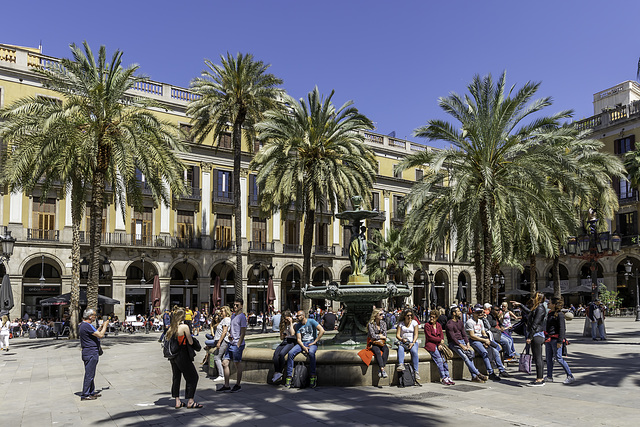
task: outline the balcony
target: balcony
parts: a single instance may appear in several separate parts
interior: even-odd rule
[[[628,197],[619,197],[619,205],[621,206],[625,205],[634,204],[638,202],[638,192],[634,190],[630,193],[632,194],[628,194]]]
[[[297,244],[284,244],[283,247],[283,253],[301,254],[302,253],[302,249],[301,245]]]
[[[201,189],[199,188],[192,187],[191,190],[190,194],[184,194],[178,197],[179,200],[197,201],[201,201],[202,197]]]
[[[233,204],[234,200],[233,193],[229,191],[214,191],[212,195],[213,203],[229,204]]]
[[[258,194],[249,194],[249,201],[248,199],[249,206],[254,207],[258,207],[259,205],[258,198],[259,200]]]
[[[185,249],[202,249],[202,237],[175,237],[173,247]]]
[[[621,237],[621,247],[639,246],[640,242],[640,236],[638,235],[627,235]]]
[[[435,261],[448,261],[448,254],[442,253],[436,253],[435,256]]]
[[[228,240],[213,240],[212,245],[212,250],[219,251],[235,251],[235,246],[234,241]]]
[[[317,255],[326,255],[331,256],[335,255],[335,247],[333,246],[315,245],[314,248],[314,254]]]
[[[273,242],[264,242],[253,241],[249,242],[249,251],[256,252],[268,252],[273,253],[274,251],[274,246]]]
[[[27,240],[38,241],[52,241],[59,242],[59,230],[31,229],[27,229]]]

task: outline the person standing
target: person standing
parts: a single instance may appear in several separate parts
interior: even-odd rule
[[[0,327],[0,350],[8,352],[9,350],[9,339],[10,335],[11,323],[7,315],[3,315]]]
[[[531,309],[528,314],[528,320],[527,324],[528,330],[528,337],[525,342],[530,345],[536,368],[536,379],[526,385],[531,386],[545,386],[543,371],[543,360],[542,349],[545,339],[544,331],[546,326],[546,310],[543,304],[545,300],[544,294],[540,293],[536,293],[532,300],[532,304]],[[526,311],[526,307],[521,305],[522,308]]]
[[[287,376],[285,380],[285,387],[290,387],[292,379],[294,367],[294,362],[295,356],[301,352],[309,357],[310,387],[315,388],[317,384],[316,365],[316,358],[315,354],[317,350],[317,344],[323,335],[325,329],[313,319],[307,319],[303,310],[299,310],[297,314],[298,323],[294,327],[296,334],[296,338],[297,344],[288,352],[287,369]]]
[[[214,361],[218,374],[214,381],[219,381],[224,380],[224,370],[222,360],[226,353],[229,342],[228,334],[231,318],[231,310],[227,305],[218,310],[216,316],[221,320],[211,328],[215,327],[214,336],[207,335],[208,340],[204,344],[211,347],[215,347],[214,354]]]
[[[545,342],[546,354],[547,374],[545,381],[553,382],[553,360],[556,359],[563,368],[567,376],[563,384],[569,384],[574,383],[575,379],[567,363],[563,358],[562,354],[563,344],[565,342],[566,328],[564,312],[562,314],[563,303],[562,299],[554,297],[549,302],[549,311],[546,323],[545,334],[547,338]]]
[[[186,306],[184,310],[185,313],[184,322],[189,328],[190,331],[193,331],[192,326],[193,316],[193,312],[194,311],[190,310],[189,306]]]
[[[272,324],[271,331],[274,332],[279,332],[280,330],[280,324],[282,316],[280,312],[276,310],[273,315],[272,318]]]
[[[109,323],[105,320],[98,330],[92,325],[96,318],[96,312],[92,309],[86,309],[83,313],[83,319],[78,330],[82,352],[82,357],[85,367],[85,371],[81,396],[81,400],[94,400],[101,396],[95,389],[95,385],[94,381],[96,369],[101,351],[100,339],[104,337],[107,328]]]
[[[175,400],[175,408],[178,409],[186,406],[189,409],[199,409],[204,407],[194,401],[195,392],[198,381],[198,374],[189,351],[188,346],[193,344],[193,338],[188,326],[183,323],[186,312],[182,309],[177,309],[173,314],[171,318],[171,324],[165,337],[169,340],[176,339],[179,346],[179,350],[175,358],[169,359],[172,370],[172,383],[171,392],[172,396]],[[185,378],[185,398],[189,400],[186,405],[180,400],[179,393],[181,377]]]
[[[598,341],[598,334],[601,341],[602,340],[606,340],[605,334],[604,323],[604,307],[599,300],[597,300],[589,304],[587,311],[587,315],[591,323],[591,334],[594,341]]]
[[[237,392],[241,390],[241,382],[243,369],[242,360],[242,354],[245,347],[245,339],[246,329],[248,324],[246,315],[243,312],[243,304],[244,302],[242,298],[235,298],[234,305],[234,313],[231,318],[229,329],[229,345],[223,359],[224,385],[216,390],[218,391],[225,392],[229,391],[233,393]],[[234,363],[237,371],[236,383],[232,389],[230,386],[230,373],[229,364],[231,359]]]
[[[193,332],[194,330],[196,336],[200,335],[199,334],[201,323],[201,314],[197,306],[194,308],[193,317]]]

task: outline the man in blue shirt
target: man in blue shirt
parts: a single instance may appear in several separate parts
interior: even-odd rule
[[[287,367],[287,377],[285,381],[285,386],[290,388],[294,367],[294,357],[301,352],[309,357],[310,383],[311,388],[315,388],[317,384],[316,365],[316,358],[315,354],[317,350],[317,344],[325,332],[323,327],[313,319],[307,319],[303,310],[299,310],[297,314],[298,323],[294,327],[298,344],[291,349],[288,354]]]
[[[85,372],[81,400],[94,400],[101,396],[95,389],[94,378],[99,356],[101,350],[100,343],[100,339],[104,337],[109,321],[104,321],[101,327],[97,330],[92,324],[96,318],[96,312],[92,309],[86,309],[83,314],[83,320],[80,325],[79,330],[79,335],[82,352],[82,357],[85,367]]]
[[[281,319],[281,315],[279,311],[275,310],[274,315],[272,317],[272,332],[279,332],[280,323]]]
[[[223,386],[217,389],[217,391],[234,393],[241,390],[241,382],[243,369],[242,360],[242,354],[245,347],[245,337],[247,325],[247,320],[246,316],[243,312],[243,304],[244,302],[242,298],[236,297],[233,305],[234,309],[228,331],[229,345],[222,361],[224,377],[225,382]],[[236,383],[232,389],[230,386],[230,371],[229,366],[230,360],[234,362],[237,376]]]

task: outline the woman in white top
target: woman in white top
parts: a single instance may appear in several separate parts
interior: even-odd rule
[[[396,336],[397,340],[401,342],[398,346],[398,366],[397,370],[400,372],[404,370],[405,345],[410,349],[412,365],[415,373],[415,379],[420,380],[419,371],[419,365],[418,346],[417,342],[418,338],[419,330],[418,322],[414,318],[414,312],[410,309],[405,309],[400,316],[397,327]]]
[[[9,339],[11,326],[11,322],[9,320],[7,315],[3,315],[0,327],[0,350],[9,351]]]
[[[229,343],[228,338],[228,332],[231,320],[231,311],[228,306],[224,306],[219,310],[223,318],[217,325],[215,329],[215,334],[212,341],[205,341],[205,344],[215,348],[214,353],[214,360],[218,373],[218,377],[213,381],[224,380],[222,362],[222,358],[226,352]]]

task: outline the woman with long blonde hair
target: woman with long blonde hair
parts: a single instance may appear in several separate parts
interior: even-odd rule
[[[173,339],[177,340],[180,349],[175,357],[169,360],[171,364],[173,377],[171,390],[172,396],[175,400],[175,409],[185,407],[189,409],[198,409],[204,407],[194,401],[195,392],[198,380],[198,374],[188,350],[188,346],[193,344],[193,339],[188,326],[184,323],[185,315],[184,309],[178,308],[173,312],[170,325],[165,338],[169,340]],[[186,405],[180,399],[179,394],[181,375],[185,380],[185,398],[189,400]]]
[[[10,335],[11,323],[7,315],[3,315],[0,327],[0,350],[9,351],[9,339]]]
[[[214,381],[219,381],[224,380],[222,362],[222,358],[226,352],[229,343],[228,334],[231,318],[231,311],[228,306],[224,306],[216,311],[216,316],[219,316],[220,321],[216,324],[214,336],[209,340],[205,341],[206,345],[214,348],[214,361],[218,374]]]
[[[374,354],[379,370],[378,376],[387,379],[388,375],[385,369],[386,363],[388,358],[389,350],[388,346],[386,345],[387,333],[387,325],[385,320],[384,322],[384,313],[382,309],[376,308],[372,311],[371,316],[367,325],[368,337],[371,343],[371,350]]]

